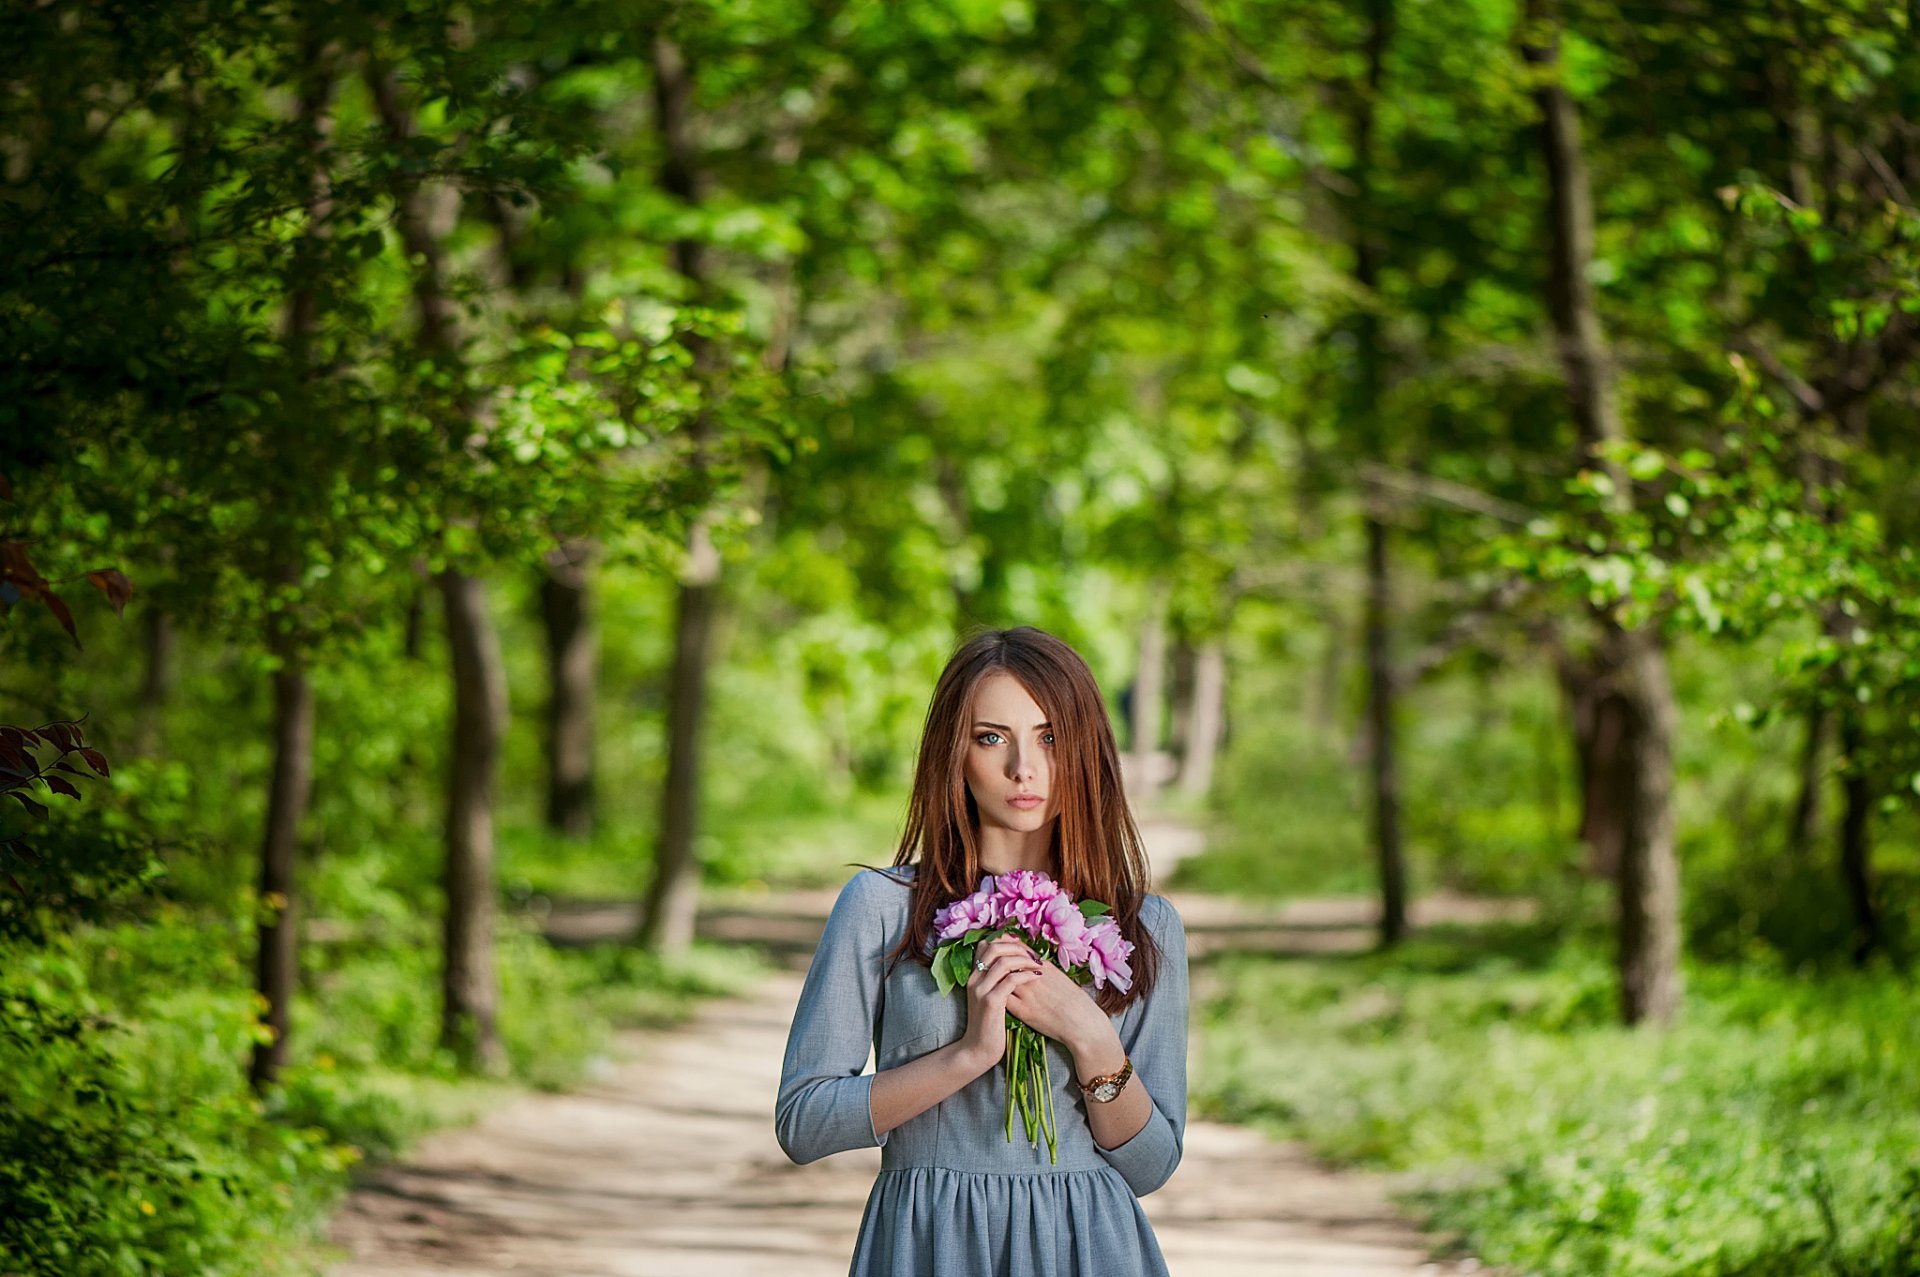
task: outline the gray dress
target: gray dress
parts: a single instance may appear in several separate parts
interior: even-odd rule
[[[878,1069],[892,1068],[959,1039],[966,1023],[964,991],[941,996],[927,967],[906,959],[883,978],[885,959],[906,924],[911,868],[858,873],[840,893],[808,972],[787,1042],[775,1112],[776,1135],[789,1158],[803,1164],[840,1151],[880,1145],[882,1167],[864,1212],[850,1270],[852,1277],[1164,1277],[1168,1270],[1137,1198],[1165,1184],[1180,1160],[1185,1126],[1188,974],[1184,931],[1176,910],[1163,897],[1146,896],[1140,915],[1164,955],[1156,988],[1116,1017],[1117,1033],[1152,1101],[1153,1112],[1142,1130],[1115,1149],[1101,1149],[1092,1138],[1068,1053],[1048,1041],[1058,1132],[1058,1162],[1050,1165],[1044,1140],[1033,1148],[1016,1113],[1013,1142],[1006,1141],[1004,1070],[998,1066],[922,1114],[881,1135],[875,1133],[869,1108],[873,1074],[862,1072],[871,1049]]]

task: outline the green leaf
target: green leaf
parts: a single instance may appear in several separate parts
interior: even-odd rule
[[[966,984],[971,977],[976,956],[976,945],[961,943],[953,946],[950,958],[952,975],[956,984]]]
[[[1111,913],[1110,906],[1102,902],[1091,900],[1083,900],[1077,904],[1084,918],[1094,918]]]
[[[950,994],[956,982],[950,972],[949,966],[954,946],[948,944],[936,950],[931,967],[938,991],[942,996]]]

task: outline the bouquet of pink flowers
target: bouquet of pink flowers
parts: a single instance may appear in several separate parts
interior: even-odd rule
[[[977,947],[1006,934],[1020,939],[1044,961],[1053,961],[1078,983],[1102,988],[1109,984],[1124,992],[1131,987],[1133,944],[1123,938],[1108,905],[1091,899],[1077,902],[1045,873],[1021,870],[982,878],[979,890],[936,911],[932,971],[941,994],[962,986],[974,975]],[[1007,1139],[1012,1140],[1014,1112],[1017,1106],[1031,1144],[1045,1136],[1051,1162],[1057,1162],[1057,1129],[1051,1099],[1051,1074],[1043,1036],[1009,1013],[1005,1063],[1008,1086]]]

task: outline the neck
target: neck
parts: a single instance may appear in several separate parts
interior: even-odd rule
[[[1036,870],[1057,878],[1057,870],[1051,848],[1055,822],[1051,821],[1036,831],[1016,831],[997,826],[984,827],[979,830],[980,866],[983,872],[997,875],[1023,869]]]

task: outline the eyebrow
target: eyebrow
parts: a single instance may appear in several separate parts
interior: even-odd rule
[[[1005,732],[1013,731],[1008,725],[977,720],[974,726],[993,728]],[[1038,724],[1036,730],[1051,728],[1051,722],[1043,722]]]

